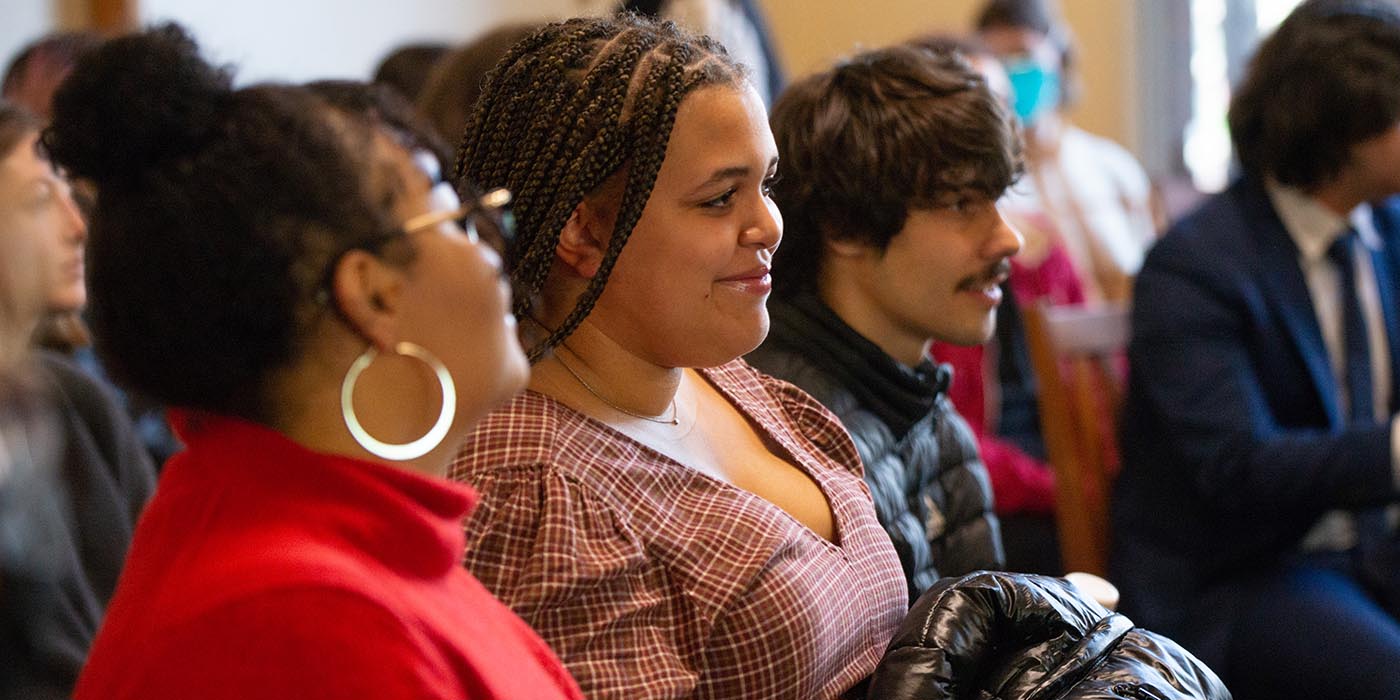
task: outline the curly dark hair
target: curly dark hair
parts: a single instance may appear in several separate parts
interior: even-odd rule
[[[775,256],[774,267],[784,273],[774,276],[776,294],[785,295],[814,286],[820,272],[824,238],[859,241],[883,250],[904,225],[910,209],[945,207],[968,192],[996,200],[1021,174],[1020,142],[1008,112],[987,86],[984,78],[956,51],[936,51],[913,45],[899,45],[863,53],[791,85],[776,102],[770,121],[783,163],[783,177],[774,184],[774,199],[785,216],[785,239]]]
[[[307,83],[304,87],[329,103],[336,109],[353,117],[367,120],[393,137],[398,144],[411,151],[426,151],[437,159],[441,174],[445,174],[452,161],[451,149],[431,125],[398,90],[387,84],[349,80],[330,79]]]
[[[89,279],[98,352],[116,379],[164,403],[221,412],[266,422],[265,383],[269,373],[299,357],[308,330],[326,307],[316,301],[329,265],[346,249],[380,244],[394,225],[391,209],[399,184],[370,124],[353,118],[302,88],[268,85],[232,90],[230,74],[203,61],[194,42],[177,25],[169,25],[115,39],[84,58],[56,96],[54,119],[43,140],[55,160],[75,176],[93,180],[98,194],[90,232]]]
[[[527,318],[550,269],[562,228],[580,202],[615,174],[626,169],[626,181],[609,247],[598,271],[566,319],[527,354],[533,363],[568,337],[591,311],[647,202],[666,151],[678,107],[685,95],[704,85],[740,85],[746,74],[716,41],[681,30],[673,24],[626,14],[607,18],[580,18],[545,26],[514,46],[488,75],[459,152],[457,175],[485,188],[506,187],[514,193],[518,251],[510,271],[515,290],[514,313]]]
[[[1352,147],[1392,128],[1400,119],[1400,14],[1392,4],[1379,0],[1310,0],[1297,7],[1272,35],[1262,42],[1232,100],[1228,117],[1234,146],[1245,171],[1253,175],[1271,177],[1282,183],[1304,189],[1323,184],[1340,174],[1350,161]]]

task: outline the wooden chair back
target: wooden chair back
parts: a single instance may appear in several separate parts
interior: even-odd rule
[[[1056,520],[1063,564],[1067,570],[1106,575],[1109,538],[1109,495],[1117,464],[1117,424],[1125,383],[1125,353],[1129,335],[1129,309],[1122,303],[1064,306],[1050,306],[1042,303],[1025,309],[1023,314],[1029,353],[1038,384],[1038,400],[1041,428],[1048,459],[1056,477]]]

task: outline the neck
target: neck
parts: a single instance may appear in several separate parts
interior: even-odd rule
[[[661,367],[621,345],[586,319],[569,338],[549,356],[537,363],[530,382],[531,388],[576,406],[590,406],[602,413],[623,420],[640,416],[668,419],[674,418],[674,404],[683,374],[682,368]]]
[[[1024,128],[1023,132],[1026,154],[1028,158],[1034,161],[1052,156],[1058,151],[1060,134],[1063,128],[1061,117],[1057,111],[1051,110],[1039,117],[1034,125]]]
[[[863,292],[855,281],[856,276],[830,271],[828,265],[828,270],[824,270],[818,288],[820,298],[842,321],[894,359],[910,367],[919,365],[925,356],[930,343],[929,339],[909,332],[887,314],[883,312],[871,297]]]

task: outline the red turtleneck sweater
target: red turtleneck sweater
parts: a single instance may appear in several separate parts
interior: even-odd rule
[[[461,522],[477,499],[469,488],[376,463],[310,452],[268,428],[232,419],[203,416],[182,422],[188,449],[169,462],[137,530],[126,567],[77,689],[78,700],[385,698],[582,698],[579,691],[545,643],[461,567],[464,539]]]

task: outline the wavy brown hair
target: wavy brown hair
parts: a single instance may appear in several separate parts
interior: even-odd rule
[[[771,123],[783,164],[783,176],[774,186],[774,198],[785,217],[785,241],[776,253],[774,265],[784,272],[775,278],[776,292],[784,295],[812,286],[820,273],[824,238],[860,241],[883,251],[904,226],[910,209],[946,207],[968,192],[994,201],[1019,177],[1022,168],[1020,142],[1009,114],[982,77],[956,50],[930,50],[915,45],[900,45],[863,53],[790,85],[774,106]]]
[[[1339,174],[1351,160],[1351,147],[1391,129],[1400,119],[1400,13],[1392,4],[1378,0],[1311,0],[1299,6],[1259,48],[1231,102],[1228,116],[1233,143],[1246,173],[1271,177],[1285,184],[1305,189],[1324,183]]]

